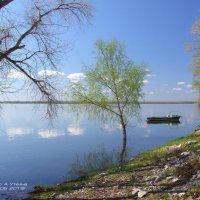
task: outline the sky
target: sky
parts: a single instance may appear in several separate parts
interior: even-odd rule
[[[197,95],[191,88],[192,81],[191,62],[194,53],[187,50],[186,45],[192,41],[194,37],[190,33],[192,25],[200,14],[200,0],[108,0],[89,0],[94,8],[93,16],[88,24],[85,24],[79,27],[75,24],[68,28],[63,36],[63,41],[70,41],[70,50],[63,57],[58,67],[58,71],[50,72],[60,76],[59,80],[63,82],[63,85],[67,85],[71,81],[77,81],[84,78],[82,71],[84,65],[91,65],[95,63],[93,52],[94,50],[94,44],[97,39],[102,39],[108,41],[115,39],[126,45],[126,51],[128,56],[137,64],[145,63],[151,74],[145,77],[144,84],[144,100],[153,100],[157,101],[174,100],[195,100]],[[18,5],[20,1],[16,0],[8,6],[18,9]]]

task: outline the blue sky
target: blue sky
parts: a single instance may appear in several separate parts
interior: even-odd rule
[[[63,58],[62,63],[58,67],[59,71],[65,74],[62,77],[63,84],[68,83],[68,75],[75,73],[81,73],[84,65],[90,65],[95,62],[92,52],[94,49],[94,44],[97,39],[109,40],[116,39],[126,45],[128,56],[137,63],[145,63],[151,72],[149,76],[145,78],[145,100],[194,100],[196,97],[196,92],[192,91],[190,87],[192,80],[192,73],[189,69],[193,53],[186,50],[186,44],[192,41],[193,36],[189,33],[192,25],[199,14],[200,4],[200,0],[111,0],[91,0],[95,10],[90,22],[90,24],[83,25],[81,28],[74,25],[66,31],[63,40],[70,41],[72,49]]]

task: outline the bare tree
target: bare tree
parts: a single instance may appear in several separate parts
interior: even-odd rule
[[[42,77],[38,75],[38,70],[41,69],[45,70],[49,69],[53,70],[57,69],[57,64],[67,47],[61,39],[61,34],[66,27],[70,26],[71,22],[75,21],[81,24],[88,20],[91,16],[92,8],[90,4],[84,0],[25,0],[23,1],[25,8],[20,8],[20,14],[6,9],[0,9],[0,16],[1,20],[0,25],[0,69],[2,82],[7,84],[2,88],[7,88],[10,83],[8,83],[8,74],[12,71],[22,74],[25,78],[25,85],[32,89],[30,90],[36,92],[37,97],[40,95],[41,100],[47,101],[50,106],[48,112],[53,112],[53,108],[56,98],[56,89],[52,81],[52,77],[45,73]],[[0,0],[0,6],[2,7],[11,1]],[[8,92],[8,90],[1,90],[4,92]]]

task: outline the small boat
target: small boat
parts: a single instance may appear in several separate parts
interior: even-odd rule
[[[176,115],[166,115],[168,116],[156,117],[148,117],[147,119],[147,123],[165,123],[167,122],[177,123],[181,122],[179,121],[181,117],[182,116]]]

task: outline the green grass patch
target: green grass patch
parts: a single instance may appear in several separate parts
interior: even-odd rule
[[[111,167],[105,170],[105,172],[109,174],[112,174],[117,173],[121,171],[119,167]]]
[[[52,198],[52,195],[59,194],[61,194],[65,192],[69,192],[78,188],[83,187],[93,180],[91,177],[84,177],[74,181],[65,182],[52,186],[43,186],[37,185],[34,187],[34,191],[30,196],[28,199],[45,199]]]
[[[165,145],[163,146],[169,146],[178,145],[186,142],[190,140],[195,140],[200,141],[200,140],[199,136],[195,134],[195,131],[193,134],[183,137],[179,138],[169,142]]]
[[[142,153],[138,156],[135,158],[131,160],[126,164],[124,168],[128,170],[129,169],[136,169],[153,163],[159,159],[161,159],[162,157],[162,159],[167,157],[168,156],[168,152],[167,149],[157,148],[157,149],[150,151]]]
[[[189,196],[197,197],[197,199],[200,195],[200,188],[194,188],[186,192],[186,195]]]
[[[194,152],[198,150],[200,150],[200,144],[192,144],[194,145],[190,145],[190,146],[186,148],[188,152],[189,151]]]
[[[194,132],[194,133],[185,137],[179,138],[169,142],[166,144],[153,150],[142,153],[138,156],[131,160],[124,166],[123,170],[126,170],[137,169],[144,166],[151,164],[159,160],[160,159],[165,159],[171,155],[169,153],[173,154],[174,155],[178,154],[184,150],[195,151],[199,149],[200,149],[200,145],[198,144],[189,145],[188,147],[182,147],[182,148],[179,152],[179,149],[171,150],[173,151],[169,152],[169,148],[167,147],[175,146],[179,146],[177,145],[183,144],[190,140],[195,140],[200,142],[200,138],[198,134],[194,134],[197,132]]]

